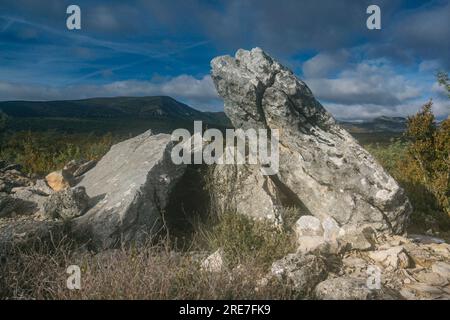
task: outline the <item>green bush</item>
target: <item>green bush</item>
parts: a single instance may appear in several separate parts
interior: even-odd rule
[[[394,140],[390,145],[381,145],[373,144],[366,147],[402,186],[407,194],[413,207],[413,213],[411,219],[411,228],[422,232],[431,228],[437,231],[446,231],[450,230],[449,194],[450,190],[449,182],[450,168],[449,158],[450,144],[450,119],[446,119],[438,126],[435,121],[431,108],[431,103],[427,103],[419,113],[408,119],[408,128],[403,139]]]
[[[274,261],[284,256],[288,253],[294,251],[294,244],[291,232],[268,221],[260,220],[255,220],[241,214],[231,213],[227,213],[220,216],[217,221],[208,231],[204,232],[205,238],[210,250],[223,249],[227,260],[232,265],[237,265],[250,258],[263,267],[268,267]]]
[[[50,132],[33,132],[29,131],[25,132],[8,133],[4,134],[0,141],[0,158],[13,163],[18,163],[22,165],[26,173],[44,175],[50,172],[62,168],[69,160],[98,160],[106,153],[114,142],[118,141],[118,137],[114,137],[110,134],[99,136],[91,134],[67,134],[49,131]]]

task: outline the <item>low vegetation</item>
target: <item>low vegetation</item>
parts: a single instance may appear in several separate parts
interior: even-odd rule
[[[97,254],[86,251],[83,247],[67,238],[52,244],[42,245],[34,249],[18,248],[7,257],[2,257],[0,285],[0,298],[67,299],[289,299],[298,298],[285,282],[272,282],[269,286],[260,287],[258,282],[268,271],[269,262],[278,257],[285,255],[292,246],[289,230],[274,230],[263,222],[257,222],[245,217],[229,214],[218,220],[213,226],[198,225],[189,251],[174,251],[173,241],[166,238],[155,244],[149,244],[142,247],[110,250]],[[219,272],[201,271],[201,261],[216,247],[223,247],[226,254],[227,267]],[[80,265],[82,275],[81,290],[68,290],[66,286],[67,277],[66,268],[71,265]]]
[[[388,145],[371,144],[366,147],[395,178],[405,190],[413,206],[410,229],[414,231],[425,232],[431,229],[435,233],[441,232],[448,233],[450,228],[450,119],[446,119],[437,125],[431,110],[432,102],[426,104],[418,114],[408,118],[408,128],[402,138],[394,140]]]

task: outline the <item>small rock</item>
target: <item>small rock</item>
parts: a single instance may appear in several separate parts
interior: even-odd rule
[[[22,170],[22,166],[19,164],[9,164],[2,168],[2,171],[20,171]]]
[[[209,256],[202,262],[201,267],[202,270],[207,272],[216,273],[221,272],[223,269],[225,264],[224,261],[224,254],[223,249],[219,249]]]
[[[49,195],[53,193],[54,191],[54,190],[50,188],[47,184],[45,180],[41,179],[37,179],[39,180],[36,180],[35,184],[33,187],[33,189],[39,192],[40,192],[44,195]]]
[[[449,280],[450,280],[450,264],[443,262],[435,262],[432,266],[432,271]]]
[[[346,267],[354,269],[364,269],[366,268],[368,263],[363,259],[358,257],[351,256],[344,258],[342,261],[343,265]]]
[[[420,283],[413,283],[415,284],[410,284],[406,286],[406,288],[412,290],[417,297],[430,299],[434,299],[438,298],[444,294],[446,294],[440,288],[428,284]]]
[[[442,256],[446,258],[450,258],[450,245],[446,243],[442,243],[438,244],[433,243],[433,244],[428,245],[435,253]]]
[[[428,235],[424,235],[412,234],[408,237],[414,242],[424,244],[430,244],[434,243],[437,244],[444,243],[446,242],[442,239]]]
[[[47,183],[53,190],[57,192],[66,189],[70,187],[72,177],[71,176],[71,175],[63,170],[58,170],[60,171],[55,171],[49,174],[45,177],[45,179]]]
[[[383,266],[389,269],[395,270],[399,268],[408,268],[410,265],[410,261],[409,257],[402,246],[394,247],[389,249],[371,252],[368,253],[369,257],[379,263]]]
[[[50,218],[55,219],[55,218],[70,219],[83,215],[88,207],[89,199],[87,195],[84,187],[75,187],[77,188],[63,190],[50,195],[46,202],[44,204],[44,210],[46,215]]]
[[[97,163],[97,161],[95,160],[91,160],[89,161],[84,163],[79,166],[73,174],[74,177],[78,177],[84,174],[88,171],[95,167],[95,166]]]
[[[434,272],[421,272],[417,274],[416,273],[415,277],[419,282],[434,286],[438,286],[442,287],[447,285],[448,283],[447,279],[438,273]]]
[[[319,236],[299,236],[297,239],[298,246],[297,250],[302,253],[306,253],[311,252],[317,249],[321,246],[325,244],[325,241],[323,237]]]
[[[17,204],[17,200],[15,199],[11,196],[7,194],[0,194],[0,218],[9,216],[10,215],[16,210]]]
[[[67,173],[71,175],[74,175],[74,173],[79,167],[80,166],[80,162],[75,160],[71,160],[64,166],[63,170]]]
[[[341,237],[340,240],[349,244],[351,250],[363,251],[367,251],[372,249],[374,248],[374,244],[370,241],[369,241],[364,233],[357,231],[351,231],[353,232],[348,232]]]
[[[322,236],[323,234],[323,230],[321,222],[317,217],[305,215],[299,218],[295,225],[295,231],[298,237],[305,236]]]
[[[18,205],[16,206],[16,210],[18,214],[22,214],[29,215],[34,214],[41,211],[45,202],[47,199],[47,195],[37,190],[33,187],[20,187],[12,189],[11,196],[18,201]]]
[[[406,250],[408,254],[413,261],[416,266],[420,266],[426,268],[431,268],[431,265],[439,259],[423,246],[419,246],[411,243],[412,244],[406,244],[402,246],[406,249]]]
[[[328,279],[318,284],[315,290],[316,297],[323,300],[365,300],[388,299],[393,299],[393,297],[385,292],[386,288],[374,289],[369,289],[366,282],[366,279],[362,278],[346,277],[338,277],[340,278]]]
[[[328,273],[327,270],[325,261],[319,256],[309,254],[305,255],[298,253],[290,254],[283,258],[273,263],[271,269],[271,274],[276,278],[280,280],[287,280],[292,285],[294,290],[301,295],[309,295],[318,283],[326,279]]]
[[[324,231],[323,233],[325,241],[336,241],[339,236],[342,235],[343,231],[339,226],[337,222],[332,218],[330,217],[326,217],[322,222],[322,227]]]

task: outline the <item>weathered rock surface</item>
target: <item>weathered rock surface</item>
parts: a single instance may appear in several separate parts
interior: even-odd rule
[[[19,246],[24,246],[28,248],[33,245],[41,245],[55,241],[57,242],[60,238],[64,236],[65,232],[63,224],[59,222],[43,221],[37,221],[30,219],[25,219],[23,220],[17,220],[9,222],[10,223],[0,225],[0,256],[2,252],[7,252]]]
[[[266,219],[274,221],[276,223],[280,223],[282,219],[281,215],[282,209],[281,195],[271,179],[262,174],[258,165],[216,165],[213,169],[210,178],[209,188],[211,196],[211,206],[217,214],[232,212],[243,214],[256,219]]]
[[[369,257],[378,263],[387,268],[391,268],[393,270],[400,268],[408,268],[411,264],[410,259],[405,250],[402,246],[396,246],[398,247],[393,247],[385,250],[381,250],[368,253]]]
[[[33,185],[33,181],[28,177],[20,171],[20,166],[16,164],[7,164],[4,162],[3,166],[0,166],[0,192],[10,193],[13,188],[20,187],[25,187]]]
[[[225,266],[225,262],[224,253],[222,249],[219,249],[202,261],[201,268],[203,271],[215,273],[223,271],[223,270]]]
[[[327,300],[367,300],[390,299],[394,298],[386,292],[386,288],[374,289],[369,289],[367,283],[367,279],[352,277],[342,277],[338,278],[328,279],[318,284],[315,290],[315,294],[318,299]]]
[[[77,188],[68,189],[57,192],[50,195],[46,201],[43,206],[43,210],[46,216],[52,219],[70,219],[78,217],[85,213],[89,203],[89,198],[87,195],[84,187],[75,187]]]
[[[78,166],[74,172],[73,175],[75,178],[79,177],[86,173],[88,171],[95,167],[97,161],[93,160],[90,160]]]
[[[101,248],[113,247],[121,243],[127,243],[131,241],[142,241],[148,236],[155,235],[162,228],[162,216],[168,200],[171,190],[185,171],[185,165],[176,165],[172,162],[170,153],[173,146],[170,135],[164,134],[152,135],[149,130],[141,135],[114,145],[95,167],[86,173],[78,185],[84,187],[87,194],[91,199],[90,208],[84,215],[73,220],[73,227],[75,234],[83,236],[91,236],[94,247]]]
[[[271,269],[271,275],[283,281],[288,281],[299,295],[310,295],[318,283],[326,279],[328,273],[325,260],[318,256],[310,254],[304,255],[300,253],[293,254],[290,254],[283,258],[273,263]]]
[[[323,236],[323,234],[324,230],[323,230],[321,221],[317,218],[313,216],[310,216],[306,215],[301,217],[297,221],[294,227],[294,229],[298,237],[305,236]]]
[[[218,57],[212,60],[212,76],[218,92],[224,99],[225,112],[236,128],[264,128],[280,130],[280,155],[279,172],[275,177],[302,202],[313,215],[322,219],[331,215],[342,227],[371,225],[377,232],[394,233],[402,233],[411,210],[409,202],[399,185],[345,130],[338,126],[333,118],[314,97],[309,88],[290,71],[275,61],[260,49],[256,48],[250,51],[238,50],[235,57],[226,56]]]

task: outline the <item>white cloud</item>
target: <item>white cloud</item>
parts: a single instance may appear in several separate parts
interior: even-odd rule
[[[394,106],[387,106],[372,104],[352,104],[352,105],[332,103],[328,103],[324,105],[327,110],[333,114],[336,118],[344,120],[366,119],[370,119],[381,116],[400,116],[405,117],[417,113],[426,101],[427,100],[417,99],[407,103]],[[450,108],[448,100],[433,99],[433,112],[438,119],[446,118],[449,114]]]
[[[339,50],[339,51],[331,53],[326,52],[320,53],[303,63],[302,70],[303,68],[303,73],[306,78],[318,78],[328,76],[333,72],[341,68],[346,63],[350,56],[349,52],[345,50]]]
[[[348,68],[340,72],[336,78],[306,78],[305,81],[311,88],[314,94],[321,100],[333,103],[351,105],[369,105],[396,106],[412,99],[420,97],[423,92],[421,87],[413,81],[406,79],[404,76],[397,74],[391,66],[382,61],[374,61],[373,60],[359,63],[355,65],[349,65]]]

